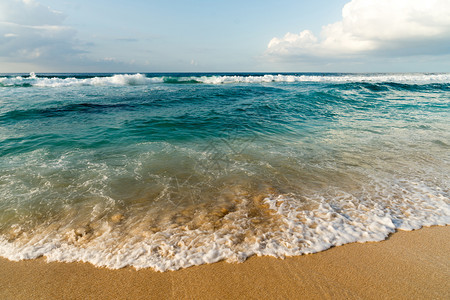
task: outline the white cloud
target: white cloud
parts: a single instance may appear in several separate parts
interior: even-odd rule
[[[78,39],[76,30],[64,24],[66,16],[62,13],[51,9],[34,0],[0,0],[0,73],[5,72],[86,72],[128,70],[132,64],[111,58],[109,53],[102,52],[102,55],[108,55],[105,59],[92,57],[93,55],[86,50],[95,44],[84,42]]]
[[[0,3],[0,22],[8,22],[17,24],[33,26],[46,25],[58,25],[62,23],[65,18],[65,16],[60,12],[55,11],[45,6],[44,6],[33,0],[2,0]]]
[[[66,16],[62,13],[51,9],[33,0],[0,0],[0,72],[62,72],[111,71],[128,68],[130,64],[110,58],[102,59],[91,58],[87,50],[92,44],[78,40],[76,30],[64,24]]]
[[[0,0],[0,57],[10,63],[16,62],[21,63],[27,62],[37,65],[45,65],[47,67],[80,58],[78,56],[84,52],[78,46],[79,42],[76,39],[76,31],[69,27],[63,25],[65,16],[61,13],[44,6],[33,0]]]
[[[359,56],[377,56],[384,55],[401,57],[409,55],[450,54],[450,0],[353,0],[344,6],[342,13],[342,21],[323,26],[319,38],[307,29],[298,34],[288,33],[282,38],[274,38],[269,42],[266,54],[273,58],[282,60],[323,58],[336,59]]]

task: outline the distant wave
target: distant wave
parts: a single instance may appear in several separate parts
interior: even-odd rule
[[[6,76],[0,77],[0,87],[60,87],[83,86],[129,86],[146,85],[158,83],[175,84],[197,83],[204,84],[263,83],[280,82],[314,82],[347,83],[389,83],[412,84],[450,84],[450,73],[438,74],[422,74],[418,73],[396,74],[320,74],[316,75],[312,74],[261,74],[243,75],[239,74],[233,75],[196,75],[192,76],[174,75],[165,76],[150,74],[119,74],[104,76],[86,77],[86,74],[74,74],[70,77],[62,76],[46,77],[48,76],[37,76],[33,72],[28,76]]]
[[[9,86],[24,86],[47,87],[59,87],[82,86],[122,86],[145,85],[159,82],[163,82],[163,78],[159,77],[147,77],[142,74],[118,74],[104,77],[100,76],[89,78],[85,78],[69,77],[65,78],[57,77],[39,77],[34,74],[36,73],[30,73],[30,76],[0,77],[0,86],[8,87]]]
[[[370,74],[366,75],[340,75],[336,74],[322,75],[290,75],[280,74],[276,75],[268,74],[255,76],[256,75],[245,76],[235,75],[231,76],[227,75],[219,76],[202,76],[182,77],[178,78],[178,82],[187,81],[192,81],[194,80],[200,83],[213,84],[238,83],[259,83],[282,82],[340,82],[344,83],[357,82],[389,82],[421,84],[434,83],[450,83],[450,74],[421,74],[387,75]]]

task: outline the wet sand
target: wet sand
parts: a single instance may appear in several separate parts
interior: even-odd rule
[[[450,299],[450,227],[425,228],[411,232],[397,232],[384,242],[361,244],[357,243],[336,247],[320,253],[287,258],[283,260],[269,257],[253,257],[240,264],[231,264],[224,262],[188,268],[173,272],[158,273],[149,269],[136,271],[132,268],[113,270],[97,268],[90,264],[78,263],[46,263],[44,258],[34,260],[15,262],[0,258],[0,299],[159,299],[163,298],[180,299],[234,299],[239,298],[288,299],[336,299],[351,298],[378,299],[382,298],[403,299]]]

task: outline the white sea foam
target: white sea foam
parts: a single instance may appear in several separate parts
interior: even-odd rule
[[[37,77],[33,71],[28,77],[24,76],[10,77],[0,77],[0,83],[4,86],[14,86],[29,85],[39,87],[59,87],[82,86],[111,86],[144,85],[161,82],[164,80],[160,77],[147,77],[142,74],[118,74],[111,76],[101,77],[83,78],[67,77],[69,78],[51,77]]]
[[[287,75],[283,74],[273,75],[272,74],[244,76],[236,75],[224,75],[176,77],[158,76],[147,76],[139,73],[135,74],[118,74],[110,76],[101,76],[89,78],[82,78],[70,77],[66,78],[54,77],[39,77],[33,72],[28,76],[4,77],[0,77],[0,86],[20,86],[29,85],[39,87],[59,87],[82,86],[117,86],[140,85],[146,85],[166,82],[173,83],[194,82],[208,84],[256,83],[285,82],[307,82],[360,83],[364,82],[373,83],[382,83],[386,82],[412,84],[450,83],[450,74],[446,73],[442,74],[422,74],[418,73],[400,74],[358,74],[338,75],[334,74],[316,75]]]
[[[324,195],[313,195],[308,200],[308,205],[291,195],[272,195],[262,199],[260,208],[268,219],[265,224],[258,225],[262,217],[252,216],[248,208],[252,200],[242,196],[234,210],[224,213],[219,227],[215,228],[206,222],[195,228],[191,228],[189,223],[173,226],[169,223],[158,232],[149,232],[145,218],[130,219],[128,223],[122,224],[126,229],[122,230],[109,221],[97,225],[91,234],[86,229],[56,230],[50,228],[35,236],[25,243],[10,242],[4,237],[0,239],[0,255],[11,260],[29,259],[44,256],[50,261],[62,261],[66,262],[81,261],[114,269],[130,266],[137,268],[152,268],[159,271],[174,270],[186,267],[225,260],[232,262],[242,262],[251,255],[281,257],[298,255],[322,251],[331,247],[353,242],[381,241],[397,229],[412,230],[425,226],[450,224],[450,208],[448,196],[438,189],[431,188],[422,182],[412,182],[399,180],[393,184],[381,182],[373,195],[360,198],[338,190],[332,197]],[[374,201],[371,197],[384,199],[381,203]]]
[[[276,75],[267,74],[260,76],[212,76],[190,77],[189,80],[195,80],[199,82],[210,84],[239,83],[258,83],[281,82],[339,82],[343,83],[358,82],[374,82],[372,83],[388,82],[414,84],[441,83],[450,83],[450,74],[377,74],[361,75],[358,74],[346,75],[284,75],[280,74]]]
[[[131,75],[127,74],[119,74],[108,77],[96,77],[83,79],[71,78],[41,78],[32,84],[33,86],[44,87],[51,87],[74,86],[80,85],[83,86],[88,86],[92,85],[97,86],[101,86],[116,85],[120,86],[131,85],[144,85],[157,82],[162,82],[162,79],[158,78],[148,78],[142,74],[135,74]]]

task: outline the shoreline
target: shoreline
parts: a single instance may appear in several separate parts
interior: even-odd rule
[[[385,241],[377,242],[347,244],[314,254],[290,257],[283,260],[271,257],[252,257],[242,263],[233,264],[222,262],[160,273],[150,269],[135,270],[131,267],[115,270],[96,267],[88,263],[78,263],[46,262],[44,258],[14,262],[0,257],[0,299],[81,299],[85,298],[104,299],[150,299],[165,298],[178,299],[191,298],[200,299],[223,298],[315,298],[326,299],[359,298],[372,299],[379,298],[418,299],[450,299],[450,226],[433,226],[410,232],[400,231],[393,234]]]

